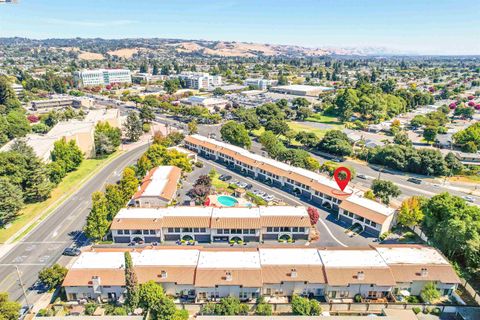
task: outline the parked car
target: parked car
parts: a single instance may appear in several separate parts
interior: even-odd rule
[[[467,201],[472,203],[475,202],[475,198],[471,196],[463,196],[462,198]]]
[[[265,194],[266,193],[260,190],[254,190],[253,193],[258,196],[263,197]]]
[[[245,188],[247,190],[249,190],[254,187],[253,186],[252,184],[247,184]]]
[[[367,176],[363,174],[359,174],[356,176],[360,179],[362,179],[366,180],[367,178]]]
[[[77,256],[81,254],[81,251],[77,248],[68,248],[64,249],[64,250],[62,254],[68,256]]]
[[[269,195],[267,194],[262,197],[265,201],[269,202],[274,200],[276,198],[272,195]]]
[[[421,184],[422,182],[422,180],[415,178],[408,178],[407,181],[413,183],[417,184]]]
[[[222,175],[224,174],[220,175],[219,180],[224,181],[228,181],[232,179],[232,176],[228,175]]]
[[[240,182],[236,185],[240,188],[245,188],[247,185],[248,184],[244,182]]]

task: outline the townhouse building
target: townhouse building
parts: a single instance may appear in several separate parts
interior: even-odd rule
[[[91,248],[80,255],[71,265],[63,283],[68,301],[84,299],[109,299],[114,301],[122,298],[126,290],[125,286],[124,253],[129,250],[132,258],[134,270],[140,284],[152,280],[162,285],[167,294],[197,302],[214,301],[227,296],[234,296],[246,301],[252,300],[261,295],[268,297],[287,297],[295,294],[322,298],[331,302],[353,301],[354,297],[358,295],[366,301],[395,301],[395,296],[407,292],[412,295],[419,295],[426,283],[433,282],[442,296],[450,296],[461,281],[450,264],[435,248],[419,245],[381,245],[359,248],[337,248],[271,247],[249,248],[205,248],[197,246],[176,247],[126,248]]]
[[[132,198],[136,207],[164,207],[171,203],[176,197],[177,186],[181,177],[181,169],[175,166],[160,166],[152,169],[147,173],[137,191]]]
[[[395,210],[375,201],[361,197],[361,192],[348,186],[344,191],[340,190],[335,181],[323,175],[252,153],[245,149],[226,143],[195,134],[185,137],[185,147],[196,152],[199,156],[213,160],[233,170],[295,195],[305,200],[310,201],[335,213],[337,218],[348,225],[358,224],[363,230],[375,236],[379,236],[390,229],[395,221]]]
[[[190,88],[199,90],[202,89],[206,89],[210,87],[219,86],[222,84],[222,77],[218,75],[211,75],[207,73],[201,72],[183,72],[179,74],[172,77],[178,77],[182,81],[183,81],[186,88]]]
[[[306,207],[296,206],[245,207],[220,208],[212,207],[195,207],[179,206],[177,207],[155,208],[122,208],[113,220],[110,228],[114,243],[128,243],[132,241],[149,243],[153,242],[186,241],[193,240],[200,243],[240,241],[247,242],[260,242],[266,240],[309,240],[311,225]]]

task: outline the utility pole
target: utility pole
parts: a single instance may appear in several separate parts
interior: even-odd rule
[[[19,270],[18,265],[15,265],[16,270],[20,286],[22,289],[25,300],[27,307],[27,308],[29,312],[31,308],[29,303],[25,288],[23,283],[21,279],[20,271]]]

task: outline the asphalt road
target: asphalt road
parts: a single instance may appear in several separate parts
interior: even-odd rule
[[[13,300],[17,300],[26,305],[15,267],[18,267],[25,288],[29,288],[36,282],[39,271],[46,266],[50,266],[60,258],[64,249],[74,244],[78,246],[85,245],[87,240],[81,230],[85,223],[85,219],[89,212],[91,203],[91,194],[96,191],[102,190],[106,183],[113,183],[118,181],[124,168],[134,163],[146,149],[148,145],[143,145],[127,152],[116,158],[86,183],[17,244],[5,255],[0,260],[0,292],[7,291]],[[38,297],[35,291],[27,291],[28,301],[31,305]]]

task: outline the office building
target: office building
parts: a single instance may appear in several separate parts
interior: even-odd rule
[[[132,79],[130,70],[126,69],[98,69],[94,70],[86,70],[74,72],[74,79],[75,85],[80,87],[87,86],[98,86],[109,85],[117,83],[131,83]]]
[[[196,89],[198,90],[203,89],[207,89],[211,87],[220,86],[222,83],[222,77],[218,75],[211,76],[207,73],[199,72],[183,72],[179,74],[174,76],[178,78],[183,81],[186,88]]]
[[[274,80],[265,79],[261,78],[247,78],[249,79],[244,80],[243,84],[246,86],[250,86],[255,88],[256,89],[261,90],[265,90],[270,87],[277,84],[278,81]]]

